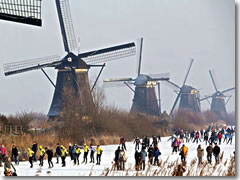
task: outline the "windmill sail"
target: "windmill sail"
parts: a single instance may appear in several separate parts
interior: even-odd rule
[[[71,52],[77,48],[77,43],[74,31],[72,19],[70,9],[69,0],[56,0],[56,3],[59,20],[61,30],[64,46],[66,52]]]
[[[40,58],[38,58],[30,60],[21,61],[17,62],[4,64],[4,70],[5,76],[7,76],[21,73],[29,71],[36,70],[46,67],[52,67],[56,65],[57,64],[61,63],[60,58],[59,56],[55,55],[46,57]]]
[[[41,13],[41,6],[42,0],[0,0],[0,19],[4,20],[9,21],[26,24],[37,26],[42,26]]]
[[[137,74],[140,75],[141,71],[142,56],[143,44],[143,38],[139,39],[137,41]]]
[[[83,59],[86,63],[91,64],[96,64],[105,62],[110,61],[116,60],[122,58],[136,55],[136,48],[134,43],[127,43],[129,44],[124,44],[116,46],[93,51],[84,53],[78,55],[79,58]]]

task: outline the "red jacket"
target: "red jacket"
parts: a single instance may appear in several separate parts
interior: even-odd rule
[[[6,155],[7,153],[6,147],[2,147],[1,153],[3,154],[1,155]]]
[[[219,140],[221,137],[222,139],[222,134],[220,132],[218,135]]]

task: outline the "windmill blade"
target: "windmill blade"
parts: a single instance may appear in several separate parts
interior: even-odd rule
[[[234,88],[236,87],[232,88],[222,91],[223,94],[227,93],[236,89]]]
[[[163,81],[162,83],[171,88],[175,91],[179,91],[181,88],[176,84],[168,80],[169,81]]]
[[[176,106],[179,99],[181,95],[181,90],[178,94],[178,95],[175,101],[171,110],[170,115],[171,116]]]
[[[227,105],[230,100],[232,96],[229,96],[228,100],[226,101],[225,105]]]
[[[112,88],[121,87],[125,87],[127,86],[123,83],[126,82],[129,86],[130,84],[130,86],[134,84],[124,81],[119,81],[117,82],[104,82],[103,84],[103,88]]]
[[[93,51],[84,53],[78,55],[78,57],[82,59],[88,64],[97,64],[109,61],[116,60],[122,58],[136,55],[136,48],[134,43],[127,43],[129,44],[125,44],[107,48]]]
[[[200,101],[209,100],[207,99],[212,98],[212,96],[206,96],[204,98],[200,99]]]
[[[130,78],[119,78],[117,79],[105,79],[104,81],[105,83],[114,82],[121,82],[134,81],[134,79]]]
[[[216,81],[214,79],[213,74],[211,70],[209,70],[209,73],[213,84],[216,92],[217,90],[218,92],[217,84],[216,86]]]
[[[143,44],[143,38],[139,39],[137,41],[137,74],[140,75],[141,71],[142,56]]]
[[[72,21],[71,13],[70,9],[69,0],[56,0],[56,3],[58,15],[61,30],[64,46],[66,52],[71,52],[77,48],[77,44]]]
[[[25,1],[19,0],[0,0],[0,19],[2,20],[25,24],[37,26],[42,26],[41,12],[41,8],[42,0],[23,0]]]
[[[190,62],[190,64],[186,75],[184,80],[183,85],[184,86],[186,82],[190,71],[193,63],[194,59],[191,59]]]
[[[168,81],[170,78],[170,73],[162,73],[158,74],[150,74],[146,75],[148,76],[154,81],[159,81],[164,80]]]
[[[20,73],[26,72],[28,71],[40,69],[46,67],[52,67],[60,63],[61,63],[60,57],[56,55],[52,56],[51,56],[35,59],[29,60],[16,62],[12,63],[8,63],[3,65],[4,69],[5,76],[7,76]]]

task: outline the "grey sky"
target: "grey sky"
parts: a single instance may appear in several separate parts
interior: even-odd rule
[[[80,51],[83,52],[133,41],[140,37],[144,38],[142,73],[159,73],[170,72],[172,81],[180,85],[182,84],[191,57],[195,59],[187,84],[199,89],[202,96],[214,94],[214,89],[208,73],[209,68],[214,70],[221,91],[235,86],[235,5],[233,0],[113,0],[70,0],[76,37],[80,37],[81,41]],[[23,110],[48,113],[54,90],[52,86],[40,70],[7,77],[4,76],[2,64],[6,63],[57,54],[64,56],[64,50],[54,1],[43,1],[42,13],[43,23],[43,28],[0,21],[0,80],[1,84],[0,99],[0,113],[8,114]],[[108,63],[100,79],[101,84],[104,78],[131,77],[136,77],[136,57],[131,57]],[[122,109],[130,110],[133,94],[128,88],[109,88],[105,90],[108,105],[113,104]],[[162,109],[169,112],[176,97],[175,93],[169,87],[162,85],[161,89]],[[235,95],[227,105],[227,111],[235,111]],[[55,83],[57,70],[46,69]],[[91,69],[89,73],[91,78],[96,77],[99,69]],[[203,110],[211,108],[206,101],[201,104]]]

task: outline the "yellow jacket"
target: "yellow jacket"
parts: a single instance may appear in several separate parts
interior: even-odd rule
[[[83,146],[84,152],[86,152],[90,150],[88,146],[86,145]]]
[[[68,152],[67,151],[65,148],[61,148],[61,156],[64,157],[66,156]]]
[[[81,152],[80,148],[76,149],[75,148],[75,153],[78,154],[82,153]]]
[[[45,153],[45,151],[42,147],[40,150],[40,156],[43,156]]]
[[[188,149],[185,145],[183,148],[182,146],[182,150],[185,156],[188,152]]]
[[[102,153],[100,152],[103,152],[103,150],[100,146],[96,148],[97,153],[98,155]]]
[[[27,153],[28,157],[32,157],[34,153],[30,148],[29,148]]]

